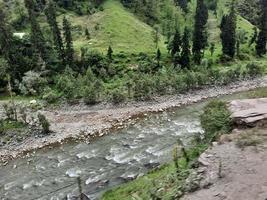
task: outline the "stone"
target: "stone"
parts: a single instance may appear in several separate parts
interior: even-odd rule
[[[261,122],[263,122],[267,120],[267,98],[261,98],[257,99],[253,99],[235,100],[229,103],[229,109],[232,113],[231,117],[233,118],[234,123],[240,126],[246,126],[253,127],[257,125]]]

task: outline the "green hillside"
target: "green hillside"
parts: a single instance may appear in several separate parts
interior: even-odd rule
[[[86,39],[82,31],[78,32],[75,33],[75,42],[74,44],[76,49],[80,49],[82,47],[87,47],[90,49],[95,49],[100,51],[105,52],[109,45],[113,48],[115,53],[123,52],[130,53],[140,53],[138,52],[154,53],[155,49],[155,43],[153,37],[153,28],[141,21],[135,16],[127,10],[121,5],[119,1],[115,0],[107,0],[103,5],[104,10],[96,13],[91,16],[81,16],[81,17],[71,14],[68,15],[68,17],[74,26],[80,27],[83,31],[87,27],[91,35],[91,39],[89,40]],[[166,48],[164,44],[165,38],[161,35],[160,41],[159,45],[160,49],[165,50]]]
[[[189,6],[189,13],[185,16],[180,8],[174,5],[172,0],[155,1],[156,7],[155,9],[158,20],[153,24],[147,24],[145,19],[137,13],[133,13],[128,9],[123,7],[119,0],[106,0],[101,6],[103,9],[91,15],[87,14],[81,16],[71,11],[60,10],[58,20],[60,25],[64,16],[66,16],[71,22],[73,28],[72,30],[74,38],[74,47],[78,53],[81,47],[93,50],[97,50],[103,53],[107,51],[108,46],[112,46],[115,54],[123,52],[127,54],[136,54],[143,52],[150,54],[155,52],[156,46],[153,31],[155,31],[154,27],[160,27],[160,36],[159,47],[163,53],[167,53],[166,46],[167,38],[174,32],[176,25],[182,33],[182,31],[185,25],[190,27],[192,31],[194,13],[196,6],[196,0],[192,1]],[[216,43],[216,52],[220,54],[220,33],[219,26],[222,15],[228,11],[227,6],[229,1],[218,0],[217,17],[211,11],[209,15],[208,32],[210,40],[208,41]],[[6,3],[10,21],[14,21],[19,20],[19,15],[25,15],[26,11],[21,0],[13,0],[7,3]],[[238,29],[246,31],[248,36],[253,35],[253,25],[248,21],[240,16],[238,17]],[[26,29],[16,30],[19,32],[29,32],[29,26],[25,25]],[[86,38],[85,33],[86,27],[89,31],[90,35],[90,39]],[[39,18],[40,22],[45,21],[45,17],[41,15]],[[43,23],[46,31],[48,29],[47,24]]]

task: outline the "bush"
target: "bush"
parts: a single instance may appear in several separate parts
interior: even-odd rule
[[[23,77],[21,82],[19,86],[19,88],[22,94],[27,95],[39,95],[42,90],[47,82],[45,78],[41,77],[40,73],[35,72],[31,71],[27,71],[29,72],[26,72],[24,77]]]
[[[208,140],[214,140],[220,134],[229,133],[232,129],[231,113],[230,112],[227,108],[227,106],[225,102],[214,100],[209,103],[209,104],[205,106],[204,111],[204,112],[201,116],[201,125],[205,132],[205,139]]]
[[[50,132],[50,124],[44,115],[39,113],[38,116],[38,120],[41,127],[42,133],[45,134],[49,134]]]
[[[127,99],[126,98],[124,94],[121,90],[117,89],[116,89],[112,91],[111,96],[111,100],[114,104],[118,104],[123,102]]]
[[[60,95],[55,91],[50,88],[47,88],[47,90],[46,88],[42,97],[42,99],[46,101],[48,103],[54,103],[59,99]]]
[[[255,63],[250,63],[246,65],[247,74],[248,76],[253,78],[254,77],[260,76],[261,75],[265,72],[264,71],[263,67]]]
[[[64,97],[65,97],[68,99],[72,99],[76,97],[77,96],[77,92],[79,92],[79,90],[77,90],[77,86],[75,84],[77,83],[77,79],[76,79],[73,71],[69,68],[67,68],[64,72],[63,74],[57,76],[56,79],[56,89],[62,92]]]
[[[143,75],[139,75],[141,76],[136,77],[138,76],[135,77],[133,90],[134,94],[134,98],[138,100],[150,100],[152,96],[153,92],[153,82],[149,76]]]
[[[97,93],[94,87],[90,86],[87,86],[84,90],[83,99],[85,104],[90,105],[96,104],[98,102],[97,99]]]

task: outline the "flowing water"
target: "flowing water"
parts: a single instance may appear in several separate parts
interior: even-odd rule
[[[132,125],[127,128],[98,139],[91,144],[79,143],[66,144],[52,149],[45,149],[37,151],[34,155],[27,158],[23,158],[12,161],[6,166],[0,168],[0,199],[24,200],[39,199],[71,199],[78,194],[77,180],[77,176],[81,177],[83,189],[88,196],[92,199],[97,199],[104,191],[127,181],[145,173],[151,168],[163,163],[170,161],[172,157],[172,150],[178,138],[181,138],[186,144],[193,135],[202,133],[199,120],[199,116],[205,103],[204,102],[177,109],[172,112],[166,112],[159,114],[153,114],[134,125]],[[226,98],[233,99],[247,95],[242,94],[240,95],[232,95]]]

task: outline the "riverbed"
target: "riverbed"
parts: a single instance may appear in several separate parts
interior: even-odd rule
[[[89,144],[85,142],[71,143],[52,148],[47,148],[40,150],[29,156],[11,161],[0,169],[0,199],[23,199],[27,200],[36,199],[61,199],[66,198],[71,199],[78,194],[77,176],[81,176],[83,192],[93,199],[98,199],[103,192],[109,189],[142,175],[146,173],[152,168],[164,163],[169,162],[172,158],[172,151],[178,139],[182,139],[185,144],[189,143],[193,136],[203,132],[200,125],[199,117],[206,102],[198,103],[171,111],[148,115],[143,119],[137,123],[119,131],[116,131]],[[248,93],[241,93],[220,98],[233,99],[246,97]]]

